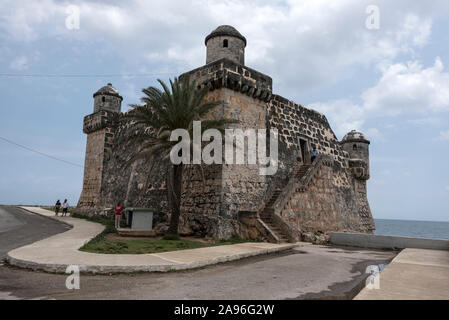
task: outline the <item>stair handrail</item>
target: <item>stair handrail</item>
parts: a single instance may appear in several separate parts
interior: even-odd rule
[[[309,184],[316,174],[321,168],[324,165],[328,166],[332,166],[333,162],[333,158],[329,155],[322,154],[317,156],[310,166],[306,171],[302,177],[298,179],[295,177],[290,178],[289,182],[282,191],[281,195],[278,197],[273,205],[274,213],[279,215],[281,211],[287,203],[291,198],[292,194],[296,192],[296,190],[303,192],[306,190]]]
[[[299,182],[299,188],[301,192],[304,192],[307,188],[309,184],[316,174],[321,168],[323,166],[327,166],[331,167],[333,163],[333,159],[330,155],[322,154],[323,155],[318,155],[318,156],[312,163],[310,167],[303,176],[299,179],[298,184]]]
[[[285,184],[286,183],[282,180],[276,179],[277,180],[272,180],[272,181],[267,188],[261,205],[259,208],[258,213],[258,217],[263,212],[266,207],[267,204],[270,200],[272,196],[276,189],[280,188],[282,189]]]

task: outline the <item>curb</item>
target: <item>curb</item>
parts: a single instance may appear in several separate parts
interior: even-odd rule
[[[164,264],[150,265],[117,266],[109,265],[83,265],[77,264],[81,273],[86,274],[106,274],[129,273],[156,272],[166,272],[196,269],[216,264],[230,262],[256,256],[272,254],[293,249],[300,244],[286,244],[279,247],[271,248],[259,248],[253,251],[226,255],[210,259],[186,263],[173,263],[169,262]],[[67,268],[72,264],[54,264],[40,263],[32,261],[15,258],[10,255],[11,252],[20,248],[16,248],[6,254],[5,260],[9,265],[21,268],[28,269],[35,271],[42,271],[50,273],[66,273]],[[57,221],[73,228],[74,226],[70,223],[61,221],[50,216],[45,216],[35,212],[19,207],[21,209],[43,217]]]
[[[108,274],[131,273],[149,273],[154,272],[163,273],[167,272],[191,270],[213,265],[239,260],[256,256],[273,254],[284,251],[290,250],[297,246],[297,244],[292,244],[279,248],[261,249],[257,251],[220,257],[208,260],[190,263],[169,264],[153,265],[127,266],[107,266],[85,265],[78,265],[81,274]],[[69,264],[42,264],[14,258],[7,254],[6,259],[7,263],[13,266],[26,269],[30,269],[34,271],[42,271],[50,273],[66,273],[66,270]]]

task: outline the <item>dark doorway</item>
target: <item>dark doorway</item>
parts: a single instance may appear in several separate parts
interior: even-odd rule
[[[307,145],[307,141],[302,139],[298,139],[300,140],[300,150],[303,163],[307,163],[307,157],[306,159],[307,151],[306,152]]]

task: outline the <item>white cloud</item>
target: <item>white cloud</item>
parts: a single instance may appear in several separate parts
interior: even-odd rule
[[[326,115],[332,126],[337,135],[342,136],[353,129],[360,130],[362,129],[364,122],[364,110],[358,105],[353,103],[348,100],[336,100],[328,102],[323,103],[319,103],[321,102],[310,104],[309,107],[318,111]]]
[[[324,112],[336,129],[337,135],[343,135],[350,129],[361,130],[367,119],[383,117],[392,117],[400,115],[411,115],[415,114],[423,116],[420,122],[435,122],[434,117],[427,116],[449,110],[449,73],[444,71],[444,64],[438,56],[433,66],[425,68],[417,61],[385,65],[381,65],[382,76],[376,85],[365,90],[360,97],[360,103],[354,103],[349,100],[338,100],[315,103],[310,106],[320,111]],[[371,134],[380,133],[372,130]],[[445,137],[446,132],[440,134]]]
[[[440,131],[440,138],[441,140],[445,140],[449,141],[449,130],[445,130],[447,131]]]
[[[37,40],[41,37],[55,36],[59,39],[76,40],[91,44],[92,49],[103,50],[103,54],[109,55],[111,50],[125,60],[134,62],[154,72],[173,72],[184,71],[204,64],[205,58],[204,38],[212,29],[221,24],[233,24],[247,39],[246,64],[273,77],[274,92],[298,100],[298,95],[333,83],[346,77],[351,68],[359,66],[367,67],[376,65],[382,76],[376,85],[364,91],[357,100],[343,99],[313,103],[311,107],[326,114],[339,136],[353,129],[362,130],[367,119],[384,115],[391,116],[414,113],[422,116],[449,109],[449,74],[445,72],[441,59],[437,58],[433,66],[425,68],[417,61],[405,63],[391,63],[401,54],[410,54],[428,43],[431,35],[433,16],[449,5],[446,1],[435,1],[429,4],[419,1],[398,0],[394,2],[383,0],[376,2],[380,9],[381,26],[379,30],[368,30],[365,26],[366,6],[372,3],[368,0],[343,0],[331,3],[323,0],[303,1],[275,1],[252,0],[243,2],[232,0],[214,2],[205,0],[183,1],[148,1],[136,0],[127,2],[113,1],[108,3],[85,1],[76,1],[80,9],[80,30],[68,30],[65,25],[67,3],[47,0],[37,3],[31,0],[5,1],[0,5],[0,36],[17,42]],[[381,136],[379,128],[368,128],[370,136],[377,138]],[[25,68],[28,64],[17,61],[15,68]],[[101,54],[97,54],[97,59],[101,60]],[[103,41],[96,47],[96,41]]]
[[[49,28],[48,24],[51,24],[50,30],[55,30],[57,19],[52,19],[59,15],[65,14],[65,5],[61,3],[57,4],[54,0],[49,0],[35,1],[31,0],[22,0],[18,1],[2,1],[0,4],[0,29],[6,31],[6,34],[15,39],[22,41],[30,41],[37,40],[41,35],[39,34],[40,26],[44,25]],[[60,22],[63,26],[64,21]]]
[[[25,56],[22,56],[18,57],[12,61],[11,60],[10,67],[11,69],[21,71],[19,70],[24,70],[28,68],[28,58]]]
[[[373,31],[365,28],[366,8],[372,0],[344,0],[332,2],[321,0],[297,1],[292,0],[276,1],[251,0],[247,1],[224,0],[220,1],[195,0],[191,1],[145,1],[141,0],[108,2],[76,1],[80,9],[80,30],[73,31],[65,29],[66,8],[69,3],[52,0],[34,1],[28,0],[10,1],[0,3],[0,29],[3,36],[18,41],[33,41],[41,37],[60,36],[64,38],[96,41],[103,38],[116,53],[129,60],[144,59],[148,57],[162,57],[159,63],[178,66],[184,69],[204,65],[205,57],[204,38],[212,29],[221,24],[233,24],[247,38],[246,59],[248,65],[272,76],[276,93],[291,97],[301,92],[338,81],[350,67],[360,65],[369,66],[385,59],[391,60],[403,53],[411,52],[427,43],[431,34],[432,16],[449,4],[440,0],[427,3],[420,1],[399,0],[395,1],[379,0],[376,4],[380,7],[381,29]]]
[[[399,42],[407,41],[411,39],[413,44],[418,46],[422,46],[427,44],[429,37],[431,33],[431,28],[432,24],[430,19],[426,19],[422,20],[418,15],[412,13],[408,13],[403,22],[403,26],[401,30],[397,33],[396,38]]]
[[[412,120],[407,120],[407,124],[408,123],[419,126],[427,125],[438,126],[442,124],[443,122],[444,121],[440,118],[436,117],[420,117],[422,118],[410,119]]]
[[[376,128],[368,128],[368,129],[364,131],[368,140],[374,139],[379,141],[380,140],[384,140],[384,138],[381,132]]]
[[[425,69],[418,61],[413,61],[406,63],[402,63],[392,64],[387,67],[382,68],[383,73],[379,83],[375,86],[365,91],[362,95],[365,109],[372,112],[384,112],[390,115],[398,115],[404,113],[422,113],[435,112],[449,110],[449,73],[444,72],[444,67],[441,59],[437,57],[433,66]]]

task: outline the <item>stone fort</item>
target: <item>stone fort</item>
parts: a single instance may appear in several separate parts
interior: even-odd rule
[[[262,239],[273,242],[288,242],[298,241],[325,242],[330,231],[372,232],[375,228],[367,197],[367,181],[370,177],[369,164],[369,142],[362,133],[352,130],[339,142],[324,115],[272,92],[272,78],[245,65],[246,38],[233,27],[225,25],[215,29],[205,39],[206,51],[206,65],[185,73],[179,77],[188,76],[200,86],[208,86],[209,90],[205,99],[219,101],[211,115],[237,120],[239,129],[278,129],[279,160],[277,174],[270,176],[259,175],[258,165],[216,164],[204,166],[204,170],[198,170],[198,165],[187,165],[183,174],[180,226],[179,231],[181,235],[195,235],[221,239],[237,236],[250,239]],[[170,213],[166,189],[168,172],[167,160],[149,164],[143,160],[137,160],[129,166],[122,166],[138,149],[138,145],[126,143],[136,132],[136,128],[126,121],[121,110],[122,95],[109,83],[93,94],[94,102],[94,112],[84,118],[83,132],[87,135],[83,187],[76,211],[83,214],[103,214],[112,208],[117,201],[125,202],[125,206],[154,208],[156,212],[153,224],[156,233],[167,231]],[[319,155],[311,162],[312,150],[317,150]]]

